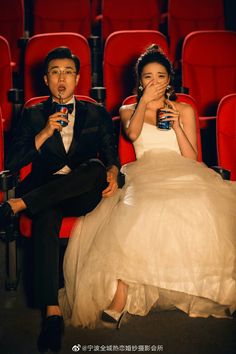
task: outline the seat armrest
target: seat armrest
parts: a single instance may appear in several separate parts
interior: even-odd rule
[[[212,166],[211,168],[218,173],[219,173],[224,180],[230,180],[231,175],[231,171],[223,168],[220,166]]]
[[[6,192],[10,190],[11,190],[16,187],[18,180],[18,176],[16,173],[12,173],[8,170],[5,170],[0,172],[0,189],[2,192]]]
[[[106,88],[104,87],[93,87],[91,90],[91,97],[97,101],[99,103],[103,105],[105,105],[106,93]]]
[[[8,99],[11,103],[16,104],[23,104],[24,100],[23,93],[23,89],[13,88],[8,91]]]
[[[101,38],[98,36],[90,36],[88,39],[89,44],[91,51],[92,72],[92,86],[97,86],[102,85],[102,51]]]

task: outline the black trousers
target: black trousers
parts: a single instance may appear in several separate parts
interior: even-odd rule
[[[84,215],[94,209],[100,201],[102,197],[102,192],[107,185],[106,178],[106,169],[100,162],[92,160],[87,163],[82,165],[66,175],[54,175],[51,181],[35,189],[22,196],[27,208],[31,215],[33,223],[33,230],[34,276],[35,304],[41,307],[51,305],[58,305],[59,275],[59,233],[63,217],[66,216],[79,216]]]

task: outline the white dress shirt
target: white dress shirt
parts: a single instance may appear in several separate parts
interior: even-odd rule
[[[73,137],[73,132],[75,117],[75,99],[74,97],[69,101],[65,103],[67,104],[71,104],[71,102],[74,106],[73,110],[71,114],[68,114],[68,125],[65,127],[63,127],[60,133],[62,138],[62,140],[66,153],[67,153],[70,147]],[[71,170],[67,165],[65,165],[58,171],[53,174],[67,174],[72,171]]]

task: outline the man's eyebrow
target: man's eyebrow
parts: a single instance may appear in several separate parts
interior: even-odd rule
[[[59,68],[61,67],[59,65],[55,65],[53,66],[49,66],[50,69]],[[71,68],[69,69],[74,69],[74,67],[70,66],[66,66],[62,68],[68,69]]]
[[[165,72],[159,71],[156,73],[161,74],[168,74]],[[143,73],[143,75],[150,74],[152,74],[152,72],[145,72],[147,73]]]

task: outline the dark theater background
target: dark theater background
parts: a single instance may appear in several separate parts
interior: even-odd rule
[[[37,0],[8,0],[0,3],[0,51],[1,55],[0,72],[0,169],[4,172],[4,161],[23,108],[31,98],[48,95],[42,80],[42,61],[49,50],[61,45],[69,46],[81,59],[81,79],[76,94],[91,97],[106,107],[112,117],[116,139],[120,143],[120,129],[119,108],[126,97],[135,102],[134,62],[147,46],[153,43],[158,43],[173,62],[176,75],[175,88],[179,100],[193,103],[196,113],[200,149],[199,160],[210,166],[219,166],[223,169],[231,171],[231,180],[236,180],[236,8],[234,0]],[[133,316],[118,331],[103,329],[92,330],[68,327],[63,338],[62,354],[77,352],[104,351],[111,353],[117,351],[162,352],[170,354],[236,354],[236,319],[192,318],[177,310],[160,312],[153,310],[145,317]],[[41,314],[32,304],[32,254],[31,225],[28,217],[17,217],[9,229],[0,231],[0,351],[4,354],[37,354],[36,342],[41,322]],[[1,172],[1,199],[14,195],[13,187],[26,171],[13,177]],[[63,256],[72,226],[71,221],[61,231],[61,260],[60,265],[61,283],[63,284],[62,268]],[[128,148],[119,150],[121,162],[133,161],[134,157]]]

